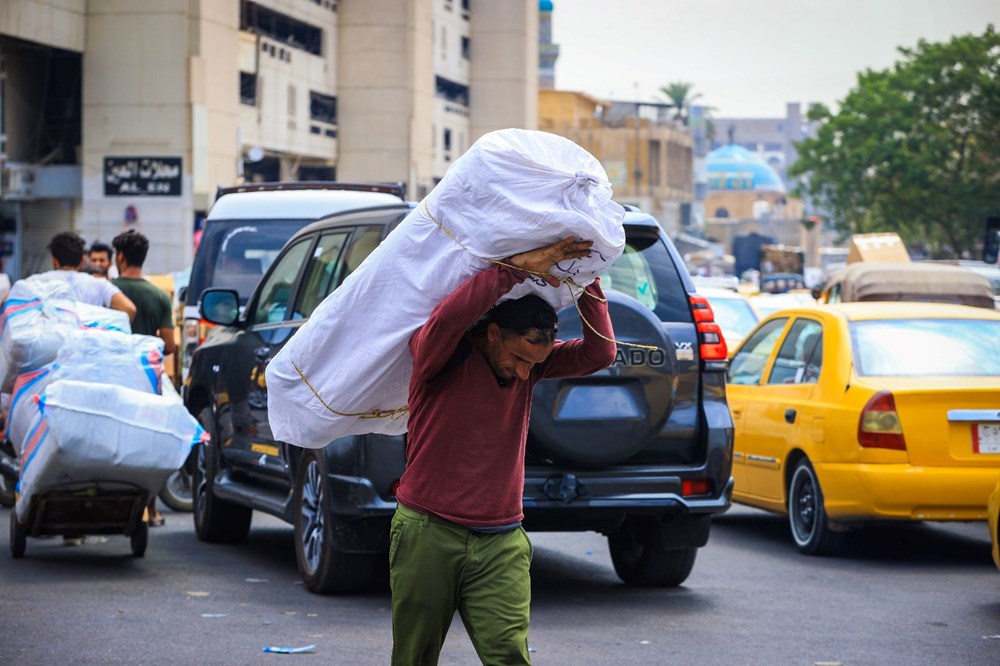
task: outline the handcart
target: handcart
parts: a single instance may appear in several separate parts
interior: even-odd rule
[[[122,535],[129,537],[132,553],[136,557],[143,557],[147,549],[149,529],[146,510],[149,499],[149,491],[131,483],[111,481],[92,481],[71,483],[52,486],[32,496],[26,522],[18,521],[16,509],[11,511],[10,524],[10,545],[12,557],[18,559],[24,556],[28,538],[59,535],[66,537],[80,537],[88,535]]]

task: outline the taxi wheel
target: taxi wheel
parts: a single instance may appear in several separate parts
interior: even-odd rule
[[[803,458],[797,463],[792,475],[788,493],[788,513],[791,532],[796,545],[802,553],[812,555],[827,555],[836,553],[842,546],[843,534],[831,530],[825,510],[822,491],[814,470],[808,459]]]

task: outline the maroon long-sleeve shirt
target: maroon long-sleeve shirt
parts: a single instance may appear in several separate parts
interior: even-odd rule
[[[540,379],[586,375],[607,367],[614,361],[616,346],[583,326],[584,338],[557,342],[547,360],[533,367],[528,380],[515,379],[501,385],[484,355],[474,346],[461,363],[449,363],[468,329],[501,297],[526,278],[525,273],[497,265],[470,278],[436,307],[426,323],[409,340],[415,364],[409,388],[410,413],[407,440],[407,465],[396,495],[403,505],[473,528],[513,524],[521,521],[525,447],[533,387]],[[578,302],[584,316],[605,338],[614,338],[606,303],[582,294]],[[586,289],[604,300],[598,280]]]

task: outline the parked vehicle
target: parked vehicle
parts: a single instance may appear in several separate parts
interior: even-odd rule
[[[952,303],[994,309],[993,287],[986,278],[974,272],[958,266],[926,263],[874,263],[862,262],[849,265],[830,274],[818,300],[823,303],[893,301]]]
[[[722,330],[730,356],[734,353],[736,349],[748,333],[753,330],[760,318],[746,297],[734,290],[698,287],[698,293],[706,297],[712,308],[716,321]]]
[[[727,394],[736,429],[733,472],[735,501],[787,515],[796,546],[806,554],[836,553],[846,531],[872,520],[935,521],[986,520],[986,503],[1000,470],[1000,329],[1000,312],[942,303],[845,303],[787,310],[765,318],[732,357]]]
[[[668,586],[681,585],[692,569],[698,549],[708,541],[711,516],[726,510],[730,502],[732,425],[725,399],[726,347],[707,301],[697,294],[678,254],[653,218],[632,209],[625,217],[627,249],[602,280],[618,340],[656,346],[656,351],[621,346],[615,365],[590,377],[544,381],[536,387],[527,448],[523,503],[527,530],[599,531],[607,535],[615,569],[626,584]],[[405,467],[404,436],[365,435],[339,438],[320,451],[290,446],[273,438],[267,419],[266,364],[313,311],[412,209],[401,202],[337,214],[295,233],[242,308],[237,291],[208,289],[201,299],[201,317],[218,325],[193,354],[186,396],[188,407],[212,434],[211,444],[200,447],[195,476],[195,528],[202,541],[237,542],[247,537],[253,510],[263,510],[294,525],[297,563],[307,589],[319,593],[342,592],[364,586],[372,575],[385,576],[390,518],[395,508],[394,487]],[[575,307],[559,312],[561,336],[578,337],[583,331]]]
[[[184,299],[182,334],[178,352],[182,381],[186,379],[193,352],[204,339],[211,325],[199,318],[198,308],[202,292],[212,287],[236,290],[242,307],[262,276],[289,238],[306,225],[339,212],[402,202],[405,195],[405,185],[401,183],[307,183],[258,183],[218,189],[215,202],[208,214],[192,267]]]

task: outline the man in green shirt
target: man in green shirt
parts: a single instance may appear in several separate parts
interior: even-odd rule
[[[114,260],[120,276],[112,281],[135,305],[136,313],[132,321],[132,333],[161,337],[164,344],[164,356],[176,352],[171,299],[167,293],[142,277],[142,268],[149,249],[149,241],[143,234],[134,230],[129,230],[116,236],[111,242],[115,253]],[[152,497],[148,508],[150,526],[161,526],[165,520],[156,507],[156,498]],[[170,381],[169,377],[163,377],[162,381]]]

